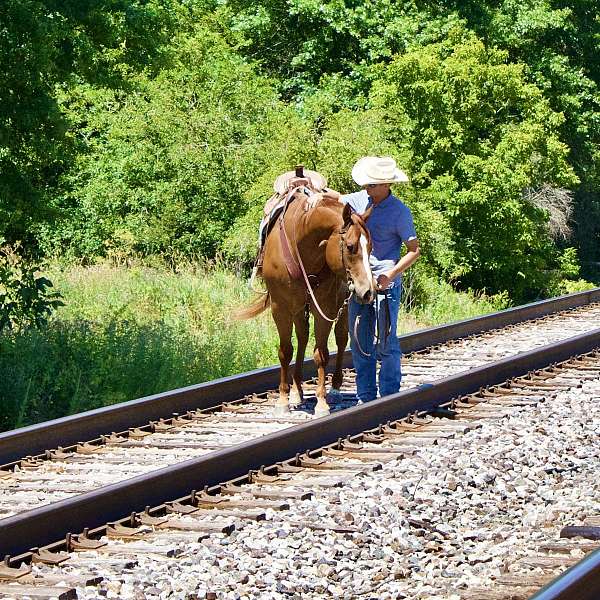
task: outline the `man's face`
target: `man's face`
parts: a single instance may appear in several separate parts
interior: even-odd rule
[[[364,186],[364,187],[375,204],[384,200],[390,193],[390,184],[368,184]]]

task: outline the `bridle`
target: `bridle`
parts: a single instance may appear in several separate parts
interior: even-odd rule
[[[344,248],[345,242],[344,237],[348,232],[350,228],[354,223],[360,230],[362,235],[364,234],[367,240],[367,246],[370,252],[371,238],[370,233],[363,218],[357,212],[351,212],[350,219],[339,231],[340,239],[340,251],[341,263],[345,270],[348,288],[350,291],[350,296],[354,289],[354,285],[349,266],[345,258]],[[360,242],[360,235],[359,237],[359,244]]]

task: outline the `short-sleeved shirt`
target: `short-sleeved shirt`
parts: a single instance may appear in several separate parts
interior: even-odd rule
[[[391,194],[377,205],[373,204],[372,200],[365,189],[361,191],[341,196],[341,201],[350,205],[353,210],[360,214],[364,213],[369,207],[373,206],[373,210],[366,223],[372,239],[372,251],[370,257],[370,263],[372,271],[375,277],[391,269],[400,259],[402,243],[417,238],[412,215],[410,209],[395,196]],[[396,281],[400,280],[401,276],[397,276]]]

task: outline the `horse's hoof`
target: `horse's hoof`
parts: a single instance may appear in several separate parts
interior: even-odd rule
[[[315,407],[314,418],[318,418],[330,415],[330,411],[329,407],[323,408],[319,407]]]
[[[284,416],[289,414],[290,410],[288,405],[280,405],[278,404],[274,406],[273,411],[273,415],[276,416]]]
[[[299,392],[299,391],[294,388],[292,388],[291,392],[290,390],[289,405],[291,407],[295,407],[299,406],[302,402],[302,396]]]
[[[343,395],[341,391],[340,390],[335,388],[331,388],[328,393],[327,396],[328,400],[333,400],[331,401],[337,402],[341,401],[343,399]]]

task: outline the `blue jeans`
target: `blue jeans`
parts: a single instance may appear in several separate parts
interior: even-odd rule
[[[378,294],[375,302],[371,304],[359,304],[353,294],[349,306],[349,329],[353,361],[356,372],[357,398],[364,402],[377,398],[376,372],[377,361],[381,362],[379,377],[379,393],[383,396],[399,392],[401,377],[401,351],[396,330],[401,294],[401,282],[396,282],[382,294]],[[375,344],[376,319],[379,321],[379,338]],[[358,326],[354,328],[358,317]],[[358,338],[358,344],[355,336],[355,331]]]

